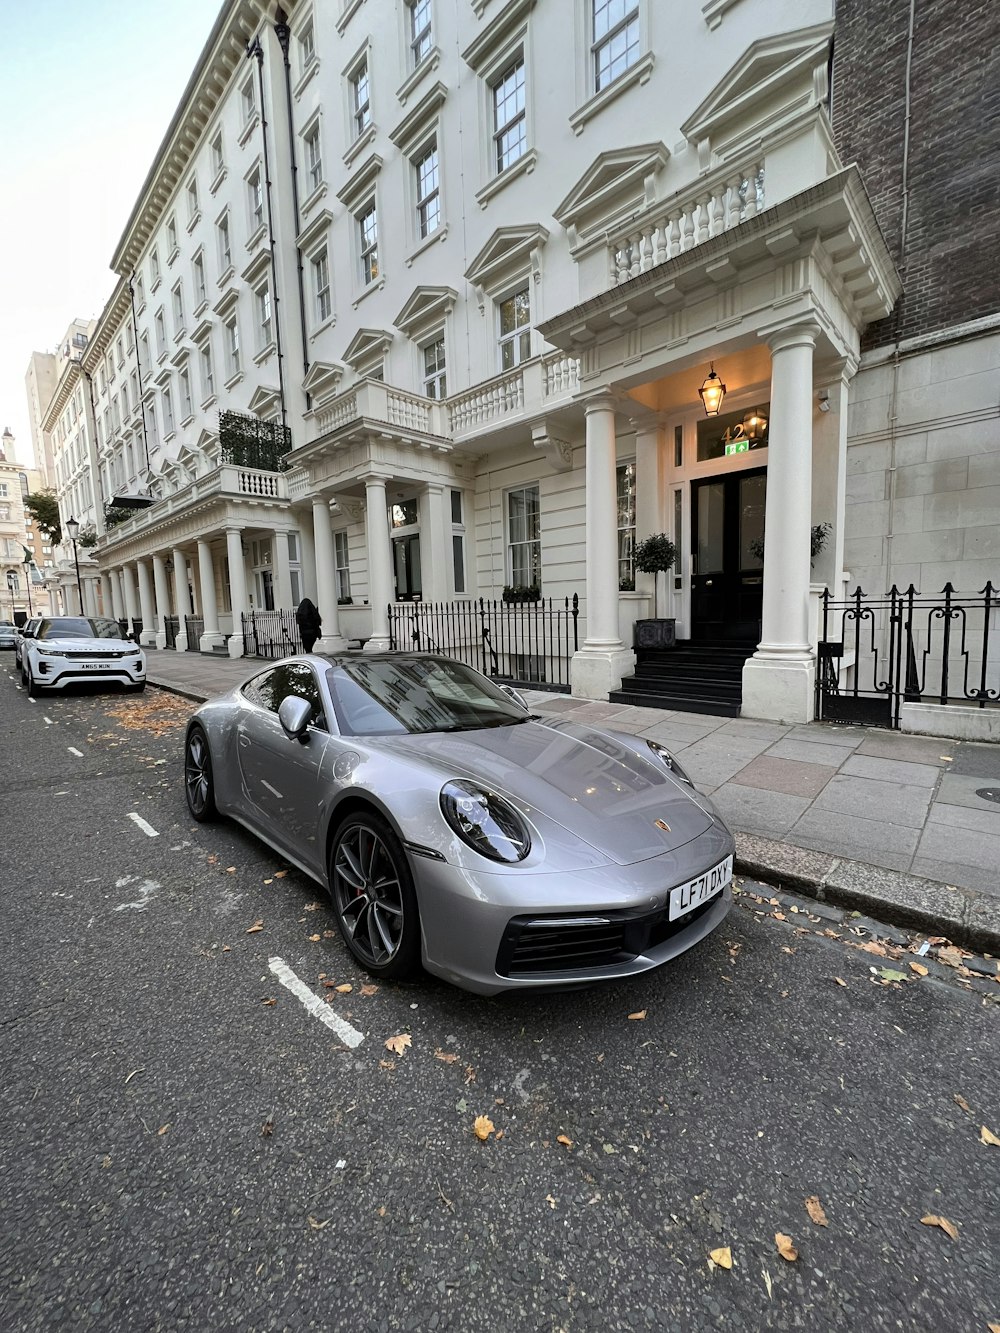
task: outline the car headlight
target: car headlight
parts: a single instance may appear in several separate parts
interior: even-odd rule
[[[467,845],[491,860],[515,864],[524,859],[530,850],[530,836],[519,815],[509,804],[496,795],[469,782],[449,781],[440,792],[440,806],[446,821]]]
[[[37,653],[42,656],[61,656],[62,654],[61,650],[53,648],[48,648],[41,645],[37,645],[36,648]]]
[[[664,765],[674,776],[689,786],[693,786],[692,782],[671,752],[664,746],[653,740],[647,740],[647,744],[660,763]]]

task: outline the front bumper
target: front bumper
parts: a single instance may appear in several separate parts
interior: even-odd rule
[[[115,683],[125,685],[142,684],[146,678],[145,663],[131,664],[125,660],[101,664],[99,668],[84,668],[64,658],[37,659],[33,672],[36,684],[47,689],[59,689],[84,683],[103,684]]]
[[[691,913],[669,923],[667,916],[670,890],[722,861],[735,850],[732,836],[719,822],[677,851],[627,866],[612,864],[573,873],[471,873],[449,864],[417,857],[412,859],[421,913],[425,965],[428,970],[464,988],[483,994],[526,988],[565,988],[636,974],[659,966],[694,946],[722,922],[733,900],[730,886]]]

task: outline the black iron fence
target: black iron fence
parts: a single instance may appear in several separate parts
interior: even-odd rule
[[[130,621],[126,616],[117,620],[121,636],[124,639],[132,638],[135,643],[139,643],[139,638],[143,628],[143,623],[141,618],[134,618]]]
[[[294,611],[282,610],[252,610],[241,615],[245,655],[274,660],[303,651]]]
[[[482,599],[448,603],[420,602],[389,605],[390,645],[393,649],[415,649],[438,653],[461,660],[497,680],[544,690],[567,692],[570,687],[570,661],[578,646],[579,596],[514,603]]]
[[[921,595],[912,585],[903,593],[894,586],[884,597],[869,597],[859,588],[847,599],[837,600],[824,591],[817,668],[817,718],[898,729],[903,702],[985,707],[997,705],[1000,695],[1000,591],[989,581],[979,594],[959,595],[949,582],[939,596]]]

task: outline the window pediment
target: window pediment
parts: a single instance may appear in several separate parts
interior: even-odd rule
[[[407,337],[413,338],[431,326],[442,321],[452,309],[457,299],[458,294],[453,288],[447,287],[417,286],[393,322]]]
[[[354,212],[366,199],[373,189],[383,162],[382,156],[373,152],[346,183],[337,196],[340,201],[349,211]]]
[[[313,400],[313,407],[318,406],[336,394],[343,375],[343,367],[335,363],[314,361],[302,382],[302,388]]]
[[[549,231],[538,223],[529,225],[497,228],[483,248],[476,256],[465,273],[465,277],[477,287],[489,292],[500,285],[518,269],[527,270],[548,239]]]
[[[215,314],[222,318],[226,317],[238,304],[239,294],[237,289],[230,288],[224,292],[219,301],[212,307]]]
[[[448,90],[444,82],[438,81],[418,103],[408,115],[403,118],[389,134],[390,141],[399,148],[403,155],[409,155],[420,139],[434,122],[447,97]]]
[[[534,7],[536,0],[510,0],[462,53],[462,57],[476,73],[511,40],[517,28],[525,23],[530,12]]]
[[[810,109],[827,97],[829,47],[835,25],[829,21],[814,26],[759,39],[751,44],[681,127],[682,133],[705,159],[708,147],[714,150],[740,130],[747,135],[752,128],[759,135],[763,127],[785,115],[790,104]]]
[[[259,252],[241,272],[241,279],[250,286],[254,286],[269,272],[271,263],[271,252],[268,247]]]
[[[554,211],[553,216],[570,234],[571,243],[626,210],[656,202],[655,177],[665,166],[670,156],[669,151],[661,141],[602,152]]]
[[[392,342],[393,334],[386,330],[367,328],[360,328],[343,353],[344,361],[357,371],[360,366],[365,366],[384,354]]]
[[[271,420],[280,406],[280,391],[276,386],[262,384],[257,387],[248,404],[248,411],[264,420]]]
[[[305,254],[313,250],[333,223],[333,214],[327,209],[319,213],[308,226],[301,231],[296,239],[296,247]]]

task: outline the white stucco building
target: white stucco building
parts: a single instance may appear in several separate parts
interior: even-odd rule
[[[632,622],[654,615],[652,576],[634,570],[634,541],[664,531],[680,552],[665,592],[679,638],[740,649],[743,714],[800,721],[814,715],[818,593],[846,588],[845,549],[884,565],[849,520],[851,428],[872,442],[856,389],[865,329],[890,315],[903,288],[857,164],[841,160],[829,115],[833,0],[721,0],[667,7],[650,0],[477,0],[467,5],[367,0],[285,4],[232,0],[223,7],[112,258],[120,279],[83,358],[93,393],[92,495],[104,604],[142,621],[145,642],[243,653],[245,616],[315,598],[324,618],[323,650],[361,639],[370,651],[399,641],[396,609],[421,601],[456,606],[501,596],[580,599],[579,637],[571,668],[574,693],[605,698],[633,671]],[[258,449],[220,429],[220,413],[237,410],[278,428]],[[503,672],[538,681],[546,677],[536,647],[511,644]],[[84,480],[64,465],[60,501],[90,515]],[[727,390],[718,416],[708,418],[699,391],[715,373]],[[886,372],[875,357],[863,398],[876,399]],[[812,529],[828,536],[812,560]],[[111,525],[96,510],[118,500]]]

